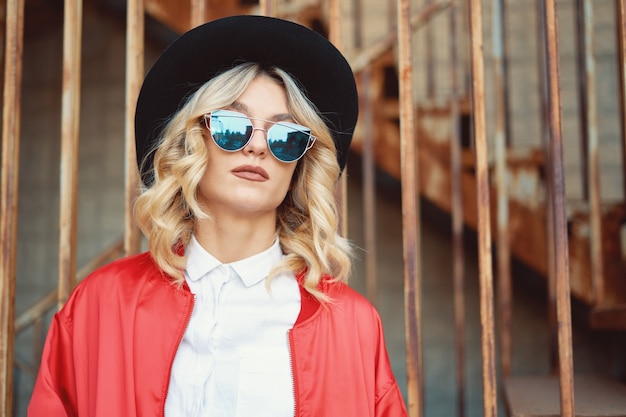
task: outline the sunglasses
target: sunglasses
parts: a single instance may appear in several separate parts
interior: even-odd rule
[[[218,110],[203,116],[204,124],[210,132],[215,144],[222,149],[229,152],[233,152],[243,149],[249,142],[255,130],[260,130],[266,133],[268,147],[273,156],[280,161],[288,163],[297,161],[312,147],[316,140],[309,128],[297,124],[285,122],[274,122],[256,118],[252,119],[244,114],[228,110]],[[252,120],[258,120],[274,124],[268,129],[254,128]]]

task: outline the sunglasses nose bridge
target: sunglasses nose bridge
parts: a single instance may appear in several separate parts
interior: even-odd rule
[[[255,131],[260,131],[264,132],[266,137],[267,137],[268,131],[268,129],[259,128],[255,127],[254,126],[251,133],[251,137],[253,136]]]
[[[268,129],[253,127],[249,137],[248,141],[244,147],[244,150],[247,149],[251,150],[257,153],[266,154],[268,151],[268,143],[267,139],[268,135]],[[260,131],[264,133],[259,139],[260,140],[255,140],[255,135],[256,131]]]

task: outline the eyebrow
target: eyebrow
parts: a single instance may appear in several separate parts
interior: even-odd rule
[[[229,107],[235,110],[245,114],[249,117],[249,108],[245,104],[238,101],[234,101]],[[268,121],[274,121],[276,122],[288,120],[294,120],[291,114],[285,113],[280,113],[272,116]]]

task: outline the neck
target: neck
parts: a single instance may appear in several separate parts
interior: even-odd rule
[[[276,234],[276,216],[266,216],[262,218],[236,218],[222,215],[218,219],[214,216],[208,219],[200,219],[196,221],[194,233],[196,238],[202,247],[223,263],[229,263],[244,259],[264,251],[273,244]]]

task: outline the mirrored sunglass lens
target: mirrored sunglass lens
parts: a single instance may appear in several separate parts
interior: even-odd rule
[[[210,130],[216,144],[224,150],[235,151],[243,148],[252,134],[253,127],[249,120],[242,117],[222,115],[218,113],[212,113],[210,117]]]
[[[291,162],[296,160],[302,156],[306,150],[308,144],[310,135],[308,132],[304,132],[284,124],[276,124],[270,128],[268,134],[268,144],[274,156],[278,159],[285,162]]]

